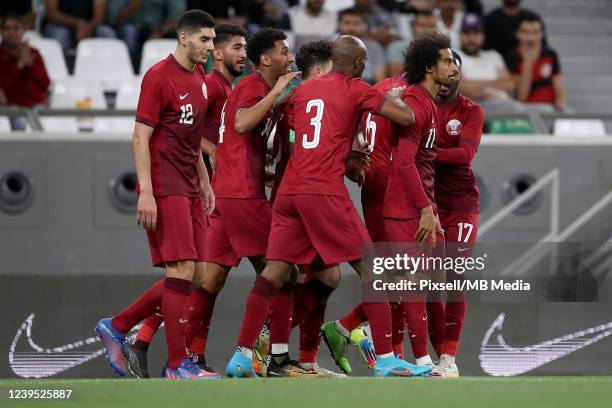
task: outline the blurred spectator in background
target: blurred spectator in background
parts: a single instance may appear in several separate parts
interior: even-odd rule
[[[262,27],[270,27],[285,30],[291,30],[291,21],[288,14],[288,3],[284,0],[250,0],[250,11],[249,9],[250,21],[248,27],[250,34],[253,34]]]
[[[406,0],[406,1],[398,3],[397,11],[394,16],[396,20],[396,24],[398,31],[399,38],[410,42],[413,37],[412,27],[411,26],[415,16],[421,12],[427,12],[432,13],[435,7],[435,3],[434,0]]]
[[[384,47],[398,38],[397,31],[396,22],[391,13],[390,13],[382,7],[376,4],[376,0],[355,0],[353,9],[361,14],[365,22],[367,27],[363,35],[368,38],[375,40]]]
[[[305,4],[292,7],[289,11],[293,32],[297,35],[323,36],[328,37],[334,35],[337,18],[335,13],[322,9],[326,0],[306,0]]]
[[[213,17],[216,24],[230,24],[237,25],[241,27],[245,27],[247,22],[248,12],[248,0],[187,0],[187,9],[199,9],[209,12]]]
[[[114,30],[110,27],[103,24],[106,17],[107,4],[106,0],[45,0],[46,23],[43,29],[43,35],[58,40],[65,52],[71,49],[82,39],[94,36],[111,38],[116,36]]]
[[[524,17],[530,15],[536,15],[534,12],[521,8],[521,0],[502,0],[502,6],[494,10],[486,16],[485,25],[485,49],[494,49],[502,55],[504,55],[515,48],[517,44],[517,40],[515,34],[520,20]]]
[[[362,77],[365,81],[372,83],[377,82],[385,78],[385,57],[383,47],[373,39],[363,38],[367,31],[367,25],[361,13],[357,9],[349,8],[340,11],[338,15],[338,32],[342,35],[346,34],[355,36],[361,38],[367,48],[368,54],[367,59]]]
[[[437,30],[449,36],[451,40],[452,48],[458,48],[460,44],[459,36],[464,13],[462,10],[462,4],[460,0],[437,0],[437,4],[438,8],[436,12]]]
[[[484,24],[480,16],[476,14],[466,14],[463,20],[460,38],[461,46],[458,52],[462,58],[462,80],[460,86],[461,93],[475,100],[482,105],[486,111],[524,111],[523,105],[512,99],[515,88],[515,82],[507,68],[501,55],[496,50],[481,50],[484,43]]]
[[[135,63],[142,44],[148,39],[163,38],[176,38],[175,26],[178,19],[186,9],[186,4],[184,0],[107,0],[108,4],[107,21],[116,28],[117,35],[125,42]]]
[[[0,106],[32,107],[46,104],[48,99],[48,90],[50,82],[42,57],[36,49],[29,47],[23,36],[25,28],[20,16],[8,14],[2,19],[1,26],[2,41],[0,45],[0,99]],[[25,123],[23,118],[15,117],[11,119],[12,129],[21,130],[25,129]]]
[[[21,21],[25,30],[36,30],[36,11],[32,0],[14,0],[10,1],[4,0],[6,1],[0,1],[0,17],[8,15],[16,15]]]
[[[480,15],[482,15],[484,10],[483,6],[480,0],[463,0],[464,8],[465,13],[472,13]]]
[[[559,59],[556,52],[547,46],[545,39],[545,29],[543,21],[537,15],[525,15],[519,23],[517,32],[518,46],[505,56],[506,63],[514,77],[516,84],[516,93],[517,99],[530,104],[530,109],[547,110],[555,109],[561,111],[566,109],[566,94]]]
[[[436,20],[431,10],[424,10],[415,13],[413,20],[410,22],[411,32],[410,38],[403,40],[398,40],[393,42],[387,47],[386,56],[388,71],[388,75],[393,77],[401,73],[404,68],[404,54],[409,45],[412,40],[422,34],[434,32],[436,29]]]

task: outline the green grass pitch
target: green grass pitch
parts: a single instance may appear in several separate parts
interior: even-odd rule
[[[0,406],[5,407],[118,407],[125,406],[151,408],[158,407],[212,407],[216,408],[235,407],[286,407],[290,408],[347,407],[446,407],[453,408],[470,407],[513,408],[612,407],[612,377],[532,377],[498,378],[470,377],[455,379],[380,379],[355,377],[347,379],[299,379],[223,380],[192,381],[104,379],[94,380],[0,380]],[[9,399],[10,389],[73,389],[70,400],[39,400]]]

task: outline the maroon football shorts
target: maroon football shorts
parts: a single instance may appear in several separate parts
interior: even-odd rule
[[[201,197],[174,196],[156,197],[157,213],[156,231],[146,230],[153,266],[164,267],[166,262],[186,260],[204,261],[206,242],[206,220],[204,203]]]
[[[444,228],[447,247],[447,254],[450,256],[471,256],[473,246],[476,240],[477,236],[479,221],[479,213],[460,213],[448,214],[440,213],[439,217],[443,230]]]
[[[309,265],[319,256],[325,266],[361,259],[366,251],[372,251],[372,243],[364,224],[349,197],[309,194],[277,195],[273,210],[272,225],[266,259],[273,260],[279,260],[300,265]]]
[[[272,214],[268,200],[263,199],[218,198],[216,202],[216,208],[208,219],[209,227],[207,234],[206,261],[226,266],[237,266],[243,257],[265,256],[268,243]]]

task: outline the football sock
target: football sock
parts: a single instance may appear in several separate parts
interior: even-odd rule
[[[442,354],[442,347],[445,336],[445,312],[444,303],[439,300],[427,302],[426,306],[428,317],[428,332],[430,341],[438,357]]]
[[[285,283],[275,294],[272,298],[270,304],[270,342],[274,350],[274,345],[284,345],[288,344],[291,332],[292,324],[291,325],[293,309],[294,309],[293,296],[294,284]]]
[[[322,301],[326,302],[330,295],[334,289],[317,279],[310,279],[309,281],[303,284],[296,284],[294,292],[294,304],[299,306],[293,308],[292,328],[293,327],[299,326],[309,313]]]
[[[199,355],[204,355],[210,323],[215,304],[216,296],[205,289],[201,287],[191,293],[188,305],[187,312],[188,326],[185,340],[190,352]]]
[[[427,343],[428,339],[428,317],[426,307],[426,292],[417,292],[415,291],[409,295],[411,300],[410,302],[403,302],[404,310],[408,326],[408,333],[413,352],[414,357],[417,358],[428,355]]]
[[[368,319],[364,310],[363,303],[361,303],[358,305],[347,314],[339,320],[341,326],[345,328],[349,333],[356,328],[362,323],[368,320]]]
[[[389,302],[362,302],[362,307],[365,314],[370,325],[374,345],[377,355],[384,355],[389,353],[393,353],[392,342],[392,331],[391,312]]]
[[[185,337],[183,329],[182,316],[185,305],[189,298],[192,286],[192,281],[178,278],[166,278],[163,292],[162,307],[162,312],[164,320],[167,345],[168,355],[168,367],[175,370],[182,360],[187,358],[185,346]]]
[[[255,283],[247,299],[245,312],[237,345],[251,350],[269,314],[270,304],[272,298],[277,290],[273,283],[261,276],[257,276]]]
[[[394,353],[401,358],[403,358],[403,344],[405,335],[406,327],[406,323],[405,316],[402,304],[398,302],[391,302],[390,305],[391,309],[392,323],[392,328],[393,332],[392,337],[392,344]]]
[[[300,325],[300,338],[299,342],[300,358],[299,358],[301,362],[305,362],[312,363],[316,362],[321,336],[321,327],[324,322],[324,318],[327,305],[326,301],[316,306],[304,319]]]
[[[163,321],[163,316],[158,313],[154,313],[154,314],[145,319],[140,329],[137,334],[136,339],[133,345],[135,348],[146,351],[151,343],[152,339]]]
[[[137,324],[142,320],[152,315],[156,312],[157,308],[161,306],[165,279],[161,279],[151,286],[144,294],[122,311],[113,318],[111,322],[113,328],[123,333],[127,333]]]
[[[447,302],[446,307],[446,323],[443,344],[441,348],[441,353],[450,355],[451,356],[456,356],[466,313],[466,302]]]

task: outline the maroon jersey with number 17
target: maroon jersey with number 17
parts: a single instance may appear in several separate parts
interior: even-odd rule
[[[200,194],[197,166],[201,153],[200,141],[206,127],[207,97],[207,89],[205,81],[205,74],[201,66],[197,64],[193,71],[189,71],[178,63],[172,54],[158,63],[147,71],[143,79],[135,120],[154,128],[150,141],[151,174],[154,197],[177,195],[194,197]]]
[[[298,87],[289,101],[285,112],[289,124],[295,133],[294,150],[288,164],[277,195],[307,194],[330,195],[348,197],[348,192],[344,183],[345,161],[352,147],[352,143],[362,113],[367,110],[378,114],[386,98],[378,91],[361,79],[351,77],[339,72],[332,72],[318,78],[309,80]]]
[[[438,104],[438,127],[437,140],[438,154],[435,160],[435,197],[438,208],[441,213],[479,213],[479,192],[472,168],[471,161],[479,145],[483,128],[484,114],[482,109],[479,105],[462,95],[458,95],[456,100],[448,104]]]

